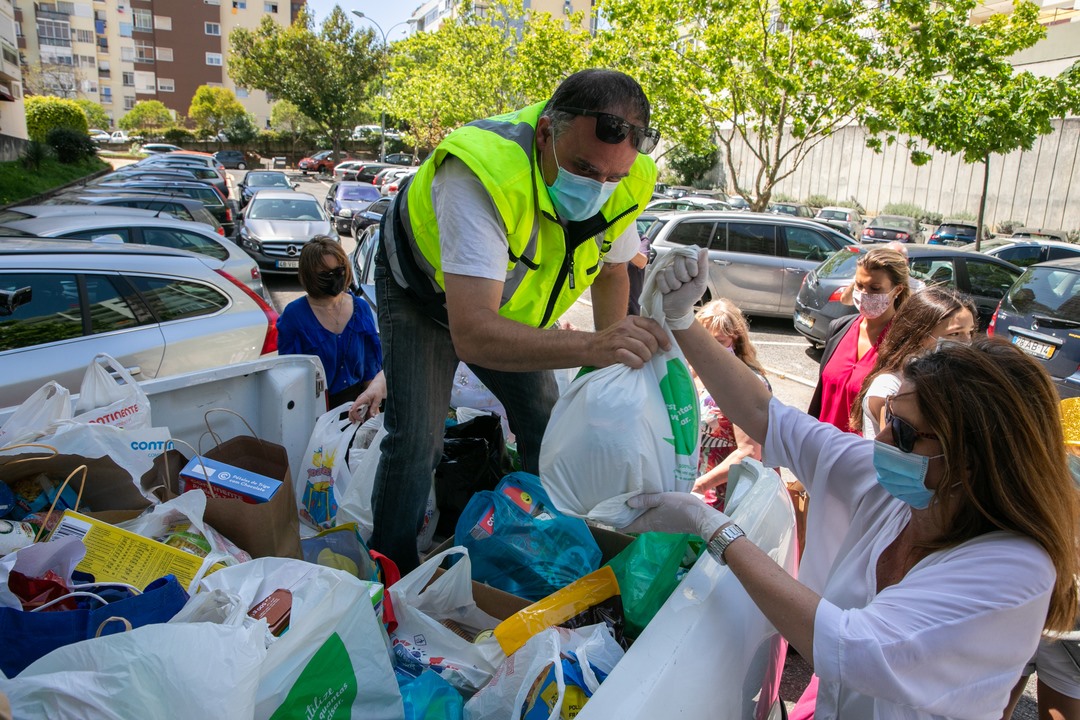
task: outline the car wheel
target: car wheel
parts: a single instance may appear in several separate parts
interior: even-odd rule
[[[247,166],[246,167],[246,163],[242,162],[241,162],[237,164],[237,169],[241,170],[245,170]]]

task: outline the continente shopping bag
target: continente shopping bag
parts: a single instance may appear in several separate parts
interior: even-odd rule
[[[671,350],[657,353],[640,370],[618,364],[599,369],[584,369],[555,404],[542,444],[540,459],[540,478],[556,507],[566,514],[618,527],[629,525],[642,511],[628,507],[626,499],[644,493],[691,490],[697,474],[700,429],[697,394],[690,370],[664,319],[661,294],[654,278],[680,255],[696,257],[697,247],[675,248],[652,264],[641,295],[642,314],[659,322],[669,336]]]

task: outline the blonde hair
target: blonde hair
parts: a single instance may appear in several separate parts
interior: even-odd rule
[[[735,355],[753,370],[762,376],[766,374],[757,357],[757,352],[750,339],[748,322],[739,308],[731,301],[725,298],[718,298],[707,303],[696,311],[696,318],[714,337],[719,333],[733,338],[733,347]]]
[[[872,249],[859,257],[856,264],[868,272],[872,272],[880,270],[886,273],[893,285],[901,288],[893,302],[893,307],[898,309],[911,294],[909,279],[909,270],[907,258],[901,253],[888,247],[878,247]]]

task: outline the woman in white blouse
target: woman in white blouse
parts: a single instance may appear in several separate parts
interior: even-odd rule
[[[1036,362],[1004,341],[980,339],[970,344],[947,342],[907,363],[899,391],[886,401],[886,426],[873,442],[823,423],[772,398],[752,373],[692,320],[692,307],[704,289],[708,260],[703,252],[697,262],[678,262],[659,279],[668,323],[686,356],[725,413],[763,446],[764,463],[790,467],[812,496],[806,546],[830,553],[834,560],[818,588],[799,583],[745,537],[729,518],[688,493],[663,493],[632,498],[630,505],[647,510],[628,530],[694,532],[707,539],[710,555],[730,568],[759,608],[803,657],[811,659],[820,680],[815,718],[850,718],[1000,718],[1012,688],[1037,645],[1042,629],[1070,630],[1077,608],[1078,497],[1067,467],[1056,392],[1048,375]]]

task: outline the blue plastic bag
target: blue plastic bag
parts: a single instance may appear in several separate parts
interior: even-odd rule
[[[460,693],[437,673],[431,670],[426,670],[417,677],[397,675],[405,712],[405,720],[426,720],[431,717],[441,720],[462,720],[464,701]]]
[[[465,508],[456,526],[455,543],[469,549],[474,580],[529,600],[539,600],[598,568],[601,560],[601,551],[584,521],[561,514],[554,506],[537,476],[522,472],[515,472],[503,478],[495,490],[476,493]]]

